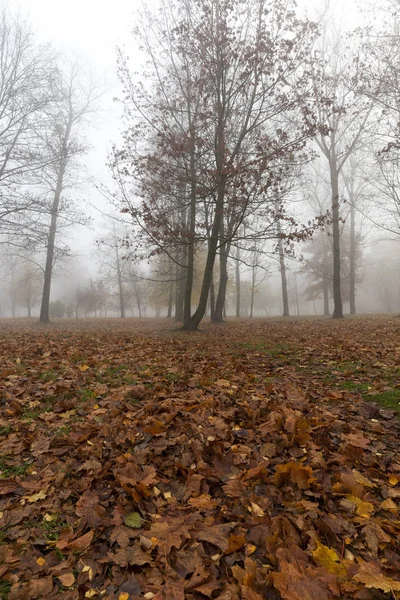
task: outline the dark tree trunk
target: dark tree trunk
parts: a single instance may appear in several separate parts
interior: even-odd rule
[[[60,162],[53,202],[51,210],[51,219],[47,245],[46,263],[45,267],[43,291],[40,314],[40,323],[47,323],[50,321],[49,310],[52,273],[54,260],[55,238],[56,238],[58,214],[63,184],[67,163],[66,154],[67,156],[67,144],[69,135],[66,134],[64,142],[63,155]]]
[[[280,266],[281,284],[282,292],[283,312],[283,316],[286,317],[290,316],[288,295],[287,280],[285,258],[284,254],[283,243],[281,239],[279,241],[279,260]]]
[[[335,157],[330,162],[330,171],[332,195],[332,230],[333,252],[333,293],[334,305],[333,318],[343,318],[343,308],[341,292],[341,276],[340,253],[340,229],[339,225],[340,221],[339,202],[339,186],[338,175]]]
[[[239,246],[237,246],[236,251],[236,267],[235,271],[236,277],[236,317],[240,317],[240,313],[241,291],[240,268],[240,251]]]
[[[350,274],[350,291],[349,289],[350,297],[350,314],[356,314],[356,243],[355,220],[355,209],[353,200],[351,197],[350,210]]]
[[[213,274],[214,265],[219,241],[222,222],[226,183],[226,176],[221,176],[218,186],[217,195],[217,202],[216,202],[214,219],[212,227],[202,284],[199,301],[197,309],[188,322],[184,324],[184,329],[194,331],[196,331],[205,314],[210,287]]]
[[[187,263],[187,269],[185,290],[184,309],[183,319],[184,329],[191,319],[191,302],[194,277],[195,240],[196,214],[196,175],[194,150],[192,150],[190,160],[191,185],[190,190],[190,202],[189,223],[188,240]]]
[[[178,322],[182,322],[183,318],[184,304],[185,294],[186,270],[178,265],[177,266],[176,277],[177,277],[175,293],[175,320]]]
[[[230,243],[223,243],[222,241],[220,251],[220,276],[218,292],[216,301],[215,305],[215,309],[214,318],[212,319],[214,323],[222,323],[224,316],[224,311],[226,296],[226,292],[228,280],[228,259],[230,251]]]
[[[168,308],[167,317],[169,320],[172,316],[173,300],[173,282],[170,282],[169,291]]]
[[[321,232],[322,245],[323,251],[323,293],[324,315],[328,317],[330,313],[329,300],[330,282],[329,273],[328,256],[327,239],[325,233]]]
[[[254,300],[255,293],[256,273],[256,264],[253,263],[252,270],[251,290],[250,311],[250,318],[253,318],[253,314]]]
[[[215,291],[214,278],[212,275],[210,285],[210,295],[209,299],[210,311],[210,315],[211,321],[213,321],[215,312]]]

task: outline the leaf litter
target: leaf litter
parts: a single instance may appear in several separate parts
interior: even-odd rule
[[[9,600],[43,598],[90,598],[167,600],[238,599],[312,600],[400,598],[399,496],[400,492],[399,422],[395,411],[364,400],[396,387],[400,364],[399,321],[387,318],[358,318],[339,323],[323,320],[238,320],[194,335],[168,331],[167,321],[106,321],[62,322],[46,327],[1,321],[0,413],[0,590]]]

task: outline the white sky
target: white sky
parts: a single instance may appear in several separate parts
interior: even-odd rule
[[[29,17],[38,40],[43,43],[51,42],[54,47],[68,55],[78,55],[87,63],[98,79],[107,82],[107,87],[110,91],[103,97],[100,115],[87,136],[92,149],[82,162],[86,165],[89,176],[100,182],[106,183],[111,180],[106,166],[107,154],[112,142],[118,140],[120,108],[113,102],[113,97],[119,94],[116,73],[116,46],[127,44],[130,55],[134,57],[131,30],[134,23],[134,13],[140,6],[143,0],[8,0],[10,8],[18,8],[23,15]],[[83,252],[88,258],[88,248],[90,254],[95,240],[100,236],[88,230],[80,228],[73,242],[74,249],[78,252]],[[83,196],[91,203],[99,207],[104,211],[108,210],[105,201],[93,186],[86,185],[75,194],[78,198]],[[88,212],[100,223],[102,218],[89,208]]]
[[[87,61],[98,76],[106,79],[111,90],[103,99],[103,110],[95,128],[91,129],[89,139],[92,149],[84,161],[91,176],[98,181],[108,183],[110,179],[106,164],[107,154],[112,142],[118,140],[119,122],[119,108],[112,102],[112,97],[118,94],[116,71],[116,46],[126,44],[133,64],[135,56],[131,33],[135,12],[142,4],[142,0],[8,0],[11,8],[19,8],[23,14],[29,16],[39,41],[52,43],[55,48],[70,54],[77,54]],[[84,253],[88,257],[94,241],[100,234],[81,230],[74,245],[75,249]],[[87,186],[76,193],[78,197],[84,197],[107,212],[107,206],[104,200],[94,188]],[[356,11],[350,8],[356,0],[332,0],[347,21],[354,19]],[[316,6],[324,5],[326,0],[300,0],[300,4],[309,9],[309,15],[313,14]],[[153,0],[143,0],[146,4]]]

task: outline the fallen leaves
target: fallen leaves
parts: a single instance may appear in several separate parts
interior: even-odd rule
[[[1,367],[0,462],[0,525],[4,534],[0,550],[0,576],[10,588],[9,598],[95,598],[163,600],[263,600],[267,598],[293,600],[379,600],[384,593],[400,599],[399,499],[400,495],[399,426],[395,413],[361,401],[359,392],[339,386],[351,376],[357,386],[395,390],[395,382],[386,380],[400,365],[397,342],[400,324],[392,321],[375,335],[375,322],[361,319],[339,324],[330,322],[238,321],[219,330],[210,329],[204,336],[177,334],[159,330],[160,322],[125,321],[121,330],[115,321],[61,325],[55,330],[6,331],[0,342],[6,361]],[[285,338],[285,352],[262,351],[264,344],[279,344]]]

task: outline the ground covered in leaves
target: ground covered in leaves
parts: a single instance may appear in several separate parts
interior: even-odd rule
[[[48,599],[185,600],[315,600],[400,598],[400,473],[398,409],[400,405],[400,319],[386,317],[359,317],[338,322],[322,319],[233,320],[216,328],[206,325],[201,333],[171,332],[171,322],[147,320],[60,322],[44,328],[29,322],[0,322],[0,598],[12,600]]]

